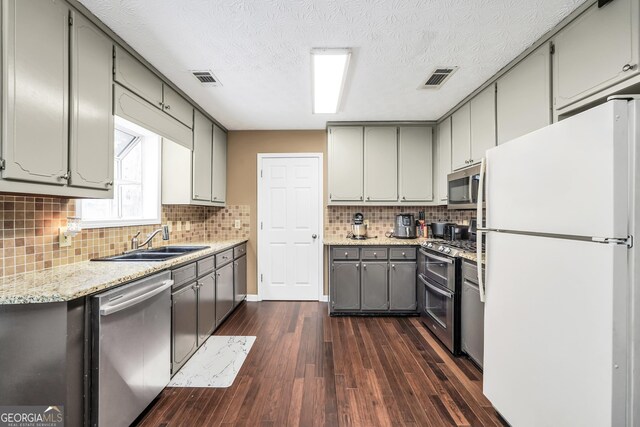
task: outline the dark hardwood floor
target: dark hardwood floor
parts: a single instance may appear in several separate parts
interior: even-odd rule
[[[263,302],[242,304],[214,335],[252,335],[258,337],[233,385],[225,389],[201,388],[166,388],[140,421],[140,426],[215,426],[219,425],[270,426],[387,426],[396,425],[419,426],[500,426],[504,425],[481,392],[481,374],[467,358],[453,358],[420,323],[418,318],[374,317],[328,317],[326,303],[308,302]]]

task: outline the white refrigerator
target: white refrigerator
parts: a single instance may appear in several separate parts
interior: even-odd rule
[[[639,265],[632,241],[638,217],[638,155],[640,115],[640,100],[611,100],[611,101],[487,151],[484,167],[486,221],[481,233],[486,241],[486,278],[483,283],[485,306],[484,378],[483,391],[497,411],[514,427],[640,425],[639,375],[640,325],[639,281],[634,266]]]

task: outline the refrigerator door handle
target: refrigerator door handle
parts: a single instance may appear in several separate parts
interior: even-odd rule
[[[482,274],[482,242],[484,230],[483,205],[487,208],[489,207],[489,203],[483,203],[484,199],[484,184],[486,169],[486,159],[483,158],[480,165],[479,184],[478,192],[477,215],[477,221],[478,227],[477,232],[477,236],[481,241],[476,243],[477,267],[478,283],[481,302],[485,302],[485,291],[484,280]]]

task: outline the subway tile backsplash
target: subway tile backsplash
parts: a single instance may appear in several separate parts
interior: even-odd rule
[[[51,197],[17,196],[0,195],[0,221],[2,225],[0,247],[3,256],[0,265],[0,277],[24,272],[41,270],[52,267],[84,261],[94,258],[116,254],[128,249],[132,235],[139,231],[144,236],[158,227],[158,225],[86,229],[73,238],[71,246],[60,249],[58,242],[58,228],[66,225],[68,216],[75,216],[76,200]],[[235,205],[224,208],[180,205],[162,205],[162,224],[168,224],[171,230],[169,242],[164,242],[160,237],[156,237],[153,242],[155,246],[170,244],[241,238],[248,238],[250,209],[248,205]],[[233,226],[236,219],[241,220],[241,228],[236,230]]]

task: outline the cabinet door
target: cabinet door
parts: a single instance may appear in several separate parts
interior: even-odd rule
[[[388,262],[363,262],[362,267],[362,286],[361,307],[363,311],[371,310],[375,311],[388,310]]]
[[[196,110],[194,116],[193,142],[192,165],[193,163],[192,189],[192,195],[194,200],[211,201],[212,195],[212,138],[213,132],[212,123],[203,115]]]
[[[492,84],[477,95],[469,102],[470,106],[470,112],[471,126],[470,130],[471,136],[471,164],[479,163],[485,156],[488,149],[496,146],[496,134],[495,85]]]
[[[557,110],[568,105],[638,73],[638,55],[639,43],[638,24],[639,18],[638,2],[634,0],[615,0],[599,9],[595,3],[554,37],[555,51],[553,62],[554,105]],[[625,65],[634,66],[627,72]]]
[[[438,139],[437,146],[437,197],[439,202],[446,203],[448,199],[448,183],[447,178],[448,174],[452,172],[451,165],[451,116],[439,124],[437,130]]]
[[[116,47],[115,64],[115,72],[114,77],[116,81],[161,110],[163,103],[163,83],[156,75],[134,57],[120,47]]]
[[[432,136],[433,130],[429,127],[401,127],[399,131],[399,194],[401,202],[410,201],[417,201],[424,202],[433,200],[433,149]]]
[[[328,160],[328,172],[329,202],[336,201],[363,201],[363,128],[358,126],[356,127],[339,127],[329,128]]]
[[[247,271],[246,273],[247,266],[246,255],[242,256],[234,261],[234,306],[236,306],[242,302],[246,298],[247,290]]]
[[[113,184],[114,164],[114,123],[112,103],[113,97],[112,66],[113,46],[111,40],[94,25],[80,14],[72,12],[73,22],[71,37],[71,107],[70,152],[70,184],[74,186],[110,190]]]
[[[9,0],[2,2],[3,34],[2,38],[3,58],[3,75],[2,156],[5,161],[5,168],[2,172],[2,178],[61,185],[67,184],[68,155],[69,47],[69,8],[63,0],[37,1]]]
[[[470,113],[470,106],[468,102],[452,114],[451,145],[452,167],[453,171],[468,166],[471,152],[470,144],[471,144],[470,128],[471,124]]]
[[[216,325],[216,315],[215,311],[216,307],[215,300],[215,292],[216,288],[215,281],[215,272],[212,273],[199,279],[198,282],[198,347],[210,336]]]
[[[184,124],[191,128],[193,127],[193,106],[185,99],[170,87],[163,84],[163,110],[170,115]]]
[[[226,198],[226,180],[227,158],[227,134],[220,128],[214,125],[213,137],[212,170],[212,201],[225,203]]]
[[[392,262],[389,274],[389,301],[391,310],[400,311],[415,311],[417,308],[417,297],[416,292],[417,264],[414,262]]]
[[[334,262],[332,265],[330,289],[331,287],[332,305],[332,310],[355,311],[360,310],[360,266],[359,262]]]
[[[172,295],[172,372],[175,373],[188,359],[193,354],[197,348],[197,339],[198,335],[197,324],[197,292],[196,283],[194,283]]]
[[[497,118],[497,143],[500,144],[551,124],[551,111],[550,48],[548,42],[532,53],[497,81],[497,98],[496,102]]]
[[[365,127],[364,134],[364,179],[365,201],[398,201],[397,168],[397,157],[398,153],[397,142],[397,127]]]
[[[230,313],[233,308],[234,300],[234,280],[233,276],[234,270],[233,263],[230,263],[216,270],[216,325],[219,326],[226,316]]]

